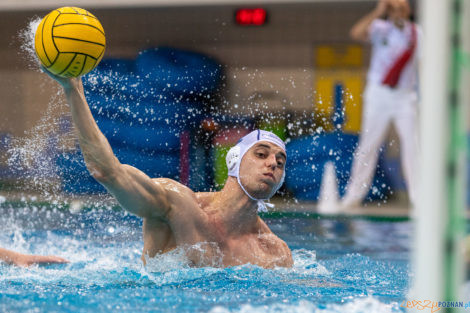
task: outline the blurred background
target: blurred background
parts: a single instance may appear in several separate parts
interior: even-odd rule
[[[369,58],[369,46],[353,42],[349,37],[350,27],[362,16],[374,8],[376,1],[317,0],[313,1],[259,1],[256,5],[243,1],[167,1],[159,0],[126,2],[117,0],[102,2],[83,0],[72,4],[88,10],[98,17],[106,32],[107,48],[103,60],[95,70],[83,77],[88,102],[100,128],[104,132],[121,162],[134,165],[153,177],[168,177],[176,179],[197,191],[217,190],[222,187],[226,177],[225,152],[242,136],[255,128],[270,129],[287,142],[288,158],[286,182],[280,193],[283,199],[292,199],[309,203],[318,201],[325,164],[331,160],[335,166],[339,195],[344,193],[361,124],[362,95]],[[64,1],[47,0],[42,2],[2,0],[0,4],[0,33],[3,43],[0,48],[0,194],[16,193],[25,191],[51,196],[62,194],[83,195],[104,193],[104,189],[88,175],[78,148],[67,108],[57,86],[45,75],[40,73],[31,49],[31,26],[54,8],[71,4]],[[397,136],[391,127],[388,139],[382,148],[375,177],[366,201],[407,205],[406,189],[401,169]]]

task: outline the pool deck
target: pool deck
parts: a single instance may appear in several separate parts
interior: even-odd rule
[[[295,199],[290,198],[274,197],[271,202],[275,208],[269,208],[269,212],[284,213],[312,213],[318,216],[333,217],[337,216],[348,217],[362,217],[393,218],[406,219],[411,217],[411,210],[406,201],[401,200],[397,200],[385,202],[368,202],[363,205],[351,208],[345,211],[331,210],[327,212],[319,211],[317,202],[298,201]],[[0,204],[4,196],[4,201],[13,202],[46,202],[63,203],[75,208],[86,206],[91,203],[97,203],[109,206],[114,206],[118,205],[115,199],[108,194],[100,195],[75,195],[65,194],[55,195],[52,199],[39,194],[34,194],[30,193],[26,194],[15,192],[4,192],[0,191]]]
[[[412,218],[413,212],[405,197],[398,197],[392,200],[377,202],[367,202],[361,205],[342,211],[336,209],[335,206],[327,212],[321,211],[317,202],[301,201],[292,198],[275,196],[270,202],[274,204],[274,208],[269,208],[269,213],[279,213],[296,214],[311,213],[321,217],[336,217],[340,216],[346,218],[369,217],[373,218],[406,219]],[[116,201],[110,194],[92,195],[78,195],[62,194],[54,195],[53,198],[39,194],[28,192],[27,194],[18,192],[6,192],[0,190],[0,205],[3,201],[22,202],[36,202],[63,203],[70,206],[70,208],[80,208],[92,204],[97,204],[107,206],[118,206]],[[470,208],[466,209],[466,218],[470,221]]]
[[[349,216],[356,217],[362,216],[377,217],[400,218],[411,218],[411,209],[406,203],[396,202],[385,203],[377,202],[370,202],[360,206],[351,207],[347,210],[337,210],[333,209],[327,212],[322,212],[318,207],[318,203],[314,202],[299,202],[291,201],[288,203],[274,203],[275,207],[274,210],[282,212],[310,212],[318,214],[321,216],[337,216],[339,215],[347,217]]]
[[[288,199],[276,198],[271,202],[275,205],[273,209],[269,209],[269,211],[273,211],[289,213],[312,213],[319,217],[334,218],[362,218],[360,217],[397,220],[409,220],[412,216],[412,211],[408,203],[407,199],[401,198],[387,201],[375,202],[366,202],[359,206],[354,206],[345,210],[341,210],[338,204],[334,202],[329,204],[326,210],[321,208],[318,202],[308,201],[297,201],[294,199]]]

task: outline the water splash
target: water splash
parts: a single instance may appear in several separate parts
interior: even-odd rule
[[[24,58],[26,61],[29,69],[40,71],[40,63],[37,57],[35,52],[34,41],[36,30],[40,23],[42,19],[38,17],[35,17],[30,20],[26,28],[19,31],[18,35],[17,35],[21,43],[20,50],[18,53],[20,57]]]
[[[76,148],[77,144],[70,121],[69,113],[63,113],[66,109],[63,92],[58,84],[51,84],[50,80],[46,75],[42,75],[37,80],[40,92],[50,97],[46,107],[36,123],[21,136],[11,137],[4,144],[6,152],[7,177],[15,178],[15,185],[11,197],[15,198],[29,198],[34,202],[38,195],[42,200],[67,202],[68,200],[61,192],[61,182],[57,171],[56,162],[57,156],[65,152]],[[39,17],[34,17],[27,23],[26,27],[17,33],[17,38],[20,44],[19,56],[24,59],[28,69],[37,72],[41,72],[40,63],[35,53],[34,40],[36,30],[41,20]],[[7,193],[7,198],[11,198]]]
[[[51,200],[58,199],[57,196],[60,189],[60,183],[56,171],[55,161],[58,154],[71,146],[75,145],[74,139],[69,136],[60,130],[62,119],[57,107],[62,104],[62,100],[58,97],[53,97],[49,103],[47,108],[43,115],[38,122],[32,129],[25,131],[24,137],[13,137],[10,141],[7,151],[8,158],[7,163],[10,171],[23,183],[27,190],[38,193],[47,200]]]

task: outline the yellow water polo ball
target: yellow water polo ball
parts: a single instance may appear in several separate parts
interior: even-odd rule
[[[42,65],[52,73],[64,77],[76,77],[84,75],[94,69],[102,59],[106,47],[105,34],[102,26],[96,17],[89,12],[83,9],[75,7],[63,7],[52,11],[43,18],[38,27],[35,34],[35,51]]]

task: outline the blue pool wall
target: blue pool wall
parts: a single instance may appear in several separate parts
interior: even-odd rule
[[[165,47],[142,50],[135,59],[104,59],[93,72],[83,78],[85,94],[92,113],[100,129],[108,140],[120,162],[133,165],[152,177],[167,177],[178,180],[180,176],[180,167],[181,133],[186,132],[196,132],[203,118],[208,115],[206,101],[217,89],[222,77],[221,66],[213,59],[198,53]],[[77,146],[76,150],[59,154],[56,163],[58,172],[61,178],[64,191],[72,193],[100,193],[106,191],[88,173],[81,154]],[[81,177],[78,184],[76,177]]]

